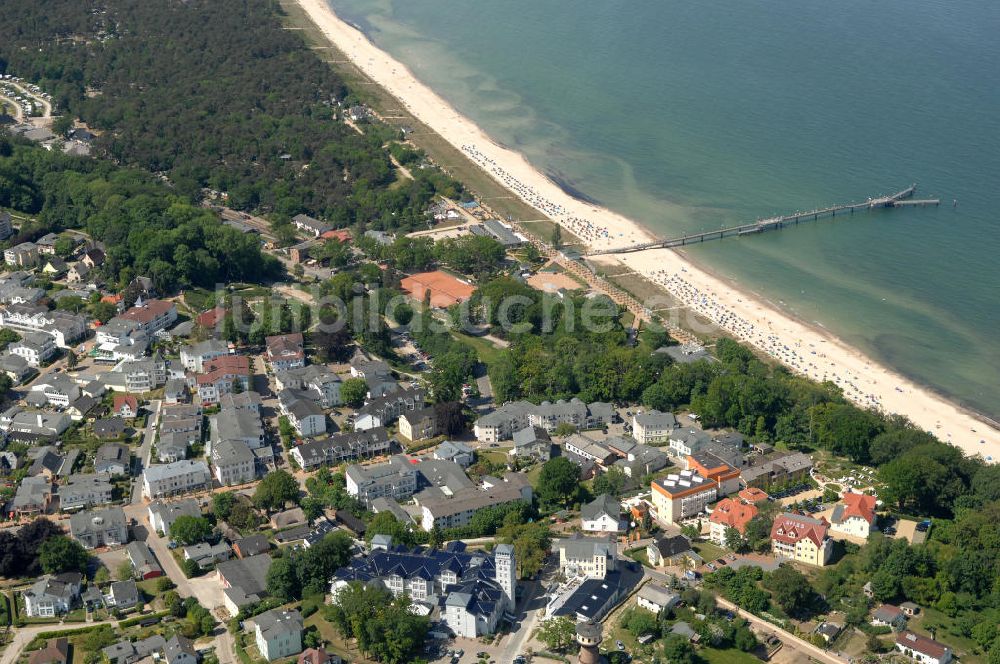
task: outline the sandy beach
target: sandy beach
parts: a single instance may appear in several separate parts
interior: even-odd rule
[[[906,416],[917,425],[971,455],[980,454],[992,463],[1000,460],[1000,430],[986,424],[967,411],[877,363],[823,331],[803,323],[697,267],[673,250],[659,249],[614,256],[619,261],[657,283],[677,299],[744,342],[751,344],[792,369],[818,380],[831,380],[843,388],[846,395],[858,404]],[[544,216],[564,226],[597,251],[654,239],[641,225],[617,213],[573,198],[536,170],[520,154],[496,144],[482,130],[414,77],[407,67],[373,45],[362,32],[338,18],[323,0],[296,0],[329,40],[369,77],[394,95],[409,111]]]

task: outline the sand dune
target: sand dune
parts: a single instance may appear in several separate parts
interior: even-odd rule
[[[885,368],[821,330],[806,325],[699,268],[674,251],[661,249],[620,255],[615,258],[664,287],[668,292],[736,337],[759,348],[792,369],[817,379],[836,381],[850,398],[861,405],[904,415],[921,427],[962,448],[969,455],[981,454],[990,461],[1000,460],[1000,432],[947,400]],[[520,154],[495,144],[484,132],[421,82],[403,65],[373,45],[362,32],[337,18],[324,0],[296,0],[322,32],[370,78],[391,92],[410,112],[477,163],[493,177],[546,216],[563,225],[598,250],[647,241],[652,237],[637,223],[611,211],[571,197],[535,169]]]

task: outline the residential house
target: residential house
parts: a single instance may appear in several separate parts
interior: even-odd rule
[[[120,546],[129,542],[129,533],[128,520],[122,508],[118,507],[111,507],[103,509],[78,512],[70,517],[70,535],[87,549],[92,549],[107,546]]]
[[[755,505],[745,503],[741,500],[736,500],[727,497],[718,502],[709,516],[710,532],[710,538],[712,542],[720,546],[726,546],[726,534],[731,529],[735,529],[741,535],[745,534],[746,526],[757,514],[758,510]]]
[[[119,417],[113,417],[96,420],[93,424],[93,430],[96,437],[103,439],[114,439],[121,438],[124,434],[126,426],[124,420]]]
[[[365,378],[368,388],[367,399],[374,399],[384,396],[399,389],[399,383],[392,377],[391,370],[387,364],[380,360],[369,360],[357,354],[351,361],[351,376]]]
[[[105,605],[110,608],[121,610],[125,610],[133,608],[140,605],[141,599],[137,586],[134,580],[129,579],[121,581],[114,582],[110,585],[107,593],[104,598]]]
[[[265,444],[265,433],[259,415],[252,411],[245,411],[230,409],[225,409],[210,417],[210,439],[213,443],[224,440],[239,440],[252,449],[262,448]]]
[[[302,508],[296,507],[291,509],[282,511],[271,516],[270,523],[271,527],[276,530],[280,530],[309,524],[308,520]]]
[[[126,552],[131,563],[135,574],[140,579],[145,580],[158,577],[163,576],[163,571],[149,547],[143,542],[135,541],[128,544],[126,548]]]
[[[639,411],[634,414],[632,420],[632,435],[640,444],[664,444],[669,442],[670,436],[678,426],[676,418],[672,413],[664,413],[654,409],[649,411]]]
[[[91,269],[85,262],[81,261],[70,264],[67,271],[66,279],[67,283],[76,284],[87,282],[91,272]]]
[[[875,525],[876,515],[875,516],[876,497],[871,495],[856,493],[844,493],[841,502],[834,509],[830,519],[830,529],[831,533],[867,539]]]
[[[293,447],[289,454],[303,470],[312,470],[322,465],[335,465],[348,459],[367,458],[386,454],[390,451],[391,442],[384,426],[366,430],[366,431],[337,434],[321,441],[310,441]]]
[[[102,649],[101,653],[108,664],[133,664],[142,660],[147,660],[155,661],[164,651],[166,642],[163,636],[157,634],[144,639],[133,641],[124,640]]]
[[[771,533],[772,552],[777,556],[816,566],[822,566],[828,563],[832,554],[833,543],[828,534],[829,524],[825,519],[817,519],[803,515],[791,513],[783,513],[774,520]]]
[[[239,391],[249,391],[251,373],[249,361],[246,356],[232,355],[227,355],[210,360],[203,364],[203,373],[198,374],[195,378],[194,385],[201,403],[206,405],[217,403],[222,395],[233,392],[235,382],[240,385]]]
[[[292,219],[292,224],[299,230],[316,238],[320,237],[323,233],[333,230],[332,226],[319,220],[304,214],[297,214]]]
[[[398,500],[408,498],[416,492],[418,473],[415,466],[405,456],[394,456],[387,463],[368,466],[350,465],[345,472],[347,493],[368,505],[377,497],[390,497]]]
[[[308,365],[308,366],[293,368],[276,373],[275,378],[278,391],[289,389],[301,392],[303,397],[313,400],[322,408],[331,408],[342,404],[340,392],[342,382],[340,378],[327,367],[322,365]]]
[[[203,489],[210,485],[211,476],[208,468],[203,461],[184,460],[172,463],[148,466],[143,474],[143,496],[152,499],[166,497]]]
[[[502,480],[485,476],[480,487],[463,487],[453,491],[435,486],[427,488],[414,496],[414,500],[421,508],[421,525],[429,533],[436,525],[443,529],[461,527],[469,524],[476,512],[482,509],[518,502],[531,503],[532,497],[532,489],[526,475],[522,473],[507,473]]]
[[[18,406],[12,406],[0,416],[0,429],[7,431],[10,438],[30,442],[54,438],[64,432],[72,423],[70,416],[64,413],[56,413],[38,410],[23,410]]]
[[[39,394],[44,396],[44,402],[64,409],[81,397],[81,391],[78,385],[66,374],[58,373],[51,373],[34,382],[31,387],[32,396]]]
[[[718,495],[723,496],[737,493],[740,487],[740,470],[732,466],[712,453],[706,451],[687,455],[686,464],[688,469],[713,482],[718,486]]]
[[[596,532],[611,532],[615,533],[624,532],[627,526],[621,518],[621,507],[618,500],[606,494],[603,494],[581,507],[581,526],[583,531]]]
[[[242,440],[226,439],[212,444],[211,459],[215,478],[222,485],[227,486],[252,482],[256,477],[255,457],[253,453]]]
[[[69,645],[67,637],[49,638],[46,647],[31,653],[28,659],[28,664],[69,664]]]
[[[669,474],[665,478],[654,479],[651,485],[651,503],[657,518],[666,523],[674,523],[702,513],[709,504],[716,501],[718,494],[718,485],[713,481],[692,470],[686,470]]]
[[[324,648],[307,648],[298,656],[297,664],[343,664],[343,659],[339,656],[331,653],[327,653]],[[49,664],[47,663],[39,663],[29,662],[29,664]]]
[[[591,578],[602,579],[606,577],[608,573],[615,570],[617,566],[616,550],[617,546],[612,537],[585,537],[575,534],[569,538],[554,540],[552,546],[553,552],[559,552],[559,572],[568,578],[576,576]]]
[[[164,386],[164,401],[168,404],[181,404],[188,403],[190,398],[186,382],[180,378],[168,379]]]
[[[232,548],[237,557],[241,559],[266,554],[270,551],[271,546],[266,536],[258,534],[239,539],[233,543]]]
[[[543,462],[547,461],[551,458],[552,442],[548,433],[542,427],[528,426],[513,432],[513,447],[509,454],[515,457],[527,457]]]
[[[266,337],[266,356],[269,364],[274,372],[284,371],[305,366],[304,342],[302,333],[286,334]]]
[[[907,618],[901,608],[890,604],[883,604],[873,612],[871,623],[874,626],[882,626],[889,627],[896,631],[904,629],[907,623]]]
[[[52,502],[53,490],[51,479],[43,476],[27,477],[22,479],[16,491],[10,507],[10,516],[20,518],[32,517],[47,513]]]
[[[60,348],[67,348],[74,342],[86,334],[87,322],[86,317],[57,309],[50,311],[47,307],[24,303],[26,304],[10,304],[0,310],[0,326],[12,329],[21,332],[42,332],[52,337],[56,346]]]
[[[221,396],[219,400],[220,409],[239,412],[251,413],[259,417],[262,403],[262,399],[258,393],[253,391],[236,393],[229,393]]]
[[[668,450],[671,455],[680,459],[683,459],[691,455],[701,452],[711,441],[711,437],[707,433],[700,429],[692,427],[678,428],[669,434],[668,439],[669,446]]]
[[[197,664],[198,660],[198,655],[191,641],[180,634],[176,634],[166,642],[163,651],[166,664]]]
[[[117,391],[123,391],[128,393],[139,394],[155,390],[166,382],[166,365],[162,357],[155,355],[153,357],[131,360],[124,360],[111,371],[104,374],[102,378],[108,387]]]
[[[130,394],[114,394],[112,413],[124,419],[132,419],[138,415],[138,401],[136,397]]]
[[[204,569],[214,567],[217,563],[229,560],[232,556],[232,551],[228,545],[223,542],[212,544],[206,542],[202,542],[195,545],[189,546],[183,548],[183,555],[185,560],[193,560],[199,567]]]
[[[350,582],[379,583],[395,595],[408,594],[415,603],[429,611],[440,604],[442,621],[458,636],[472,638],[494,633],[502,616],[514,607],[516,579],[516,563],[513,547],[505,544],[498,545],[492,554],[480,551],[468,552],[462,542],[452,542],[441,549],[414,549],[392,546],[391,541],[365,555],[354,558],[349,565],[337,571],[331,584],[331,592],[334,596]]]
[[[474,432],[478,441],[486,443],[496,443],[511,438],[514,432],[523,429],[529,425],[528,414],[535,407],[528,401],[517,401],[504,404],[492,412],[477,419],[474,425]]]
[[[177,319],[177,310],[173,302],[155,299],[144,301],[140,298],[133,307],[121,314],[120,318],[133,321],[139,324],[141,329],[147,336],[151,336],[157,332],[171,326]]]
[[[462,442],[448,440],[436,447],[432,455],[434,459],[448,461],[455,463],[463,468],[467,468],[472,465],[475,459],[475,453],[474,449]]]
[[[128,447],[124,445],[116,443],[108,443],[99,447],[95,455],[94,468],[95,472],[100,473],[105,473],[111,475],[123,475],[127,473],[131,465],[130,454]]]
[[[381,426],[388,426],[397,420],[402,414],[423,408],[425,400],[425,390],[421,387],[416,387],[409,389],[401,389],[377,398],[373,398],[356,412],[354,428],[356,432]]]
[[[922,664],[949,664],[952,660],[952,652],[950,648],[928,637],[905,630],[897,633],[895,644],[896,650]]]
[[[426,407],[400,414],[398,426],[400,435],[410,441],[424,440],[438,435],[439,429],[437,414],[434,406]]]
[[[84,252],[81,262],[92,269],[97,267],[98,265],[102,265],[105,260],[105,254],[99,247],[92,247]]]
[[[113,498],[113,487],[108,474],[75,474],[69,476],[64,484],[59,486],[58,493],[60,500],[60,510],[65,511],[87,508],[110,503]]]
[[[769,487],[786,485],[807,478],[813,464],[811,459],[802,452],[779,452],[770,455],[753,459],[750,464],[741,470],[741,481],[744,486],[765,489]]]
[[[53,338],[49,335],[42,332],[22,332],[20,341],[12,342],[8,347],[8,353],[21,357],[32,367],[38,368],[56,355],[57,349]]]
[[[700,561],[700,557],[692,550],[690,541],[681,534],[667,536],[660,536],[648,545],[646,550],[648,562],[655,567],[683,564],[687,561]]]
[[[253,632],[259,653],[268,661],[272,661],[300,653],[302,649],[303,618],[297,610],[273,609],[255,616],[248,621]]]
[[[10,266],[18,268],[28,268],[33,267],[39,262],[39,255],[38,246],[31,242],[23,242],[13,247],[6,249],[4,253],[5,262]]]
[[[326,433],[326,418],[322,409],[312,400],[305,398],[300,398],[299,393],[291,390],[282,390],[278,395],[280,409],[296,432],[303,437],[313,437]]]
[[[67,613],[76,606],[80,596],[80,589],[82,581],[82,575],[78,573],[65,573],[58,575],[47,575],[40,578],[27,590],[22,593],[25,605],[25,614],[29,617],[38,618],[53,617]]]
[[[151,503],[148,508],[148,517],[151,528],[156,532],[169,533],[174,521],[181,516],[188,516],[199,517],[203,515],[196,500],[190,498],[172,502],[158,500]]]
[[[665,610],[670,610],[679,604],[681,598],[677,593],[673,592],[666,588],[650,583],[646,583],[638,592],[636,596],[637,600],[637,605],[658,615]]]
[[[228,343],[217,339],[209,339],[198,343],[183,346],[180,351],[181,364],[189,371],[199,373],[203,371],[205,363],[222,356],[228,355],[230,351]]]
[[[24,357],[8,353],[4,353],[0,358],[0,371],[9,377],[14,385],[20,384],[31,374],[33,370]]]
[[[273,559],[268,555],[258,555],[246,558],[231,560],[217,564],[216,568],[218,577],[223,587],[223,603],[231,615],[238,615],[241,608],[258,602],[266,596],[266,582],[267,574]]]

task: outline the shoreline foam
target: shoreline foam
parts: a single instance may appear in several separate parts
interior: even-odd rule
[[[821,327],[805,323],[717,277],[673,250],[659,249],[617,256],[613,258],[660,285],[669,293],[738,338],[762,350],[795,371],[822,381],[824,373],[844,388],[846,395],[857,403],[906,416],[918,426],[961,448],[967,455],[981,454],[992,462],[1000,461],[1000,430],[982,421],[978,416],[862,354]],[[523,200],[582,239],[596,251],[654,239],[644,227],[622,215],[575,198],[533,167],[523,155],[504,147],[412,75],[407,67],[373,44],[362,31],[337,17],[325,0],[295,0],[321,32],[366,75],[393,95],[414,115]]]

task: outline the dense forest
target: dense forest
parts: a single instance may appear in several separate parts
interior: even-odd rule
[[[52,94],[58,113],[80,118],[100,134],[97,153],[124,165],[164,174],[177,192],[196,202],[205,188],[227,193],[230,207],[273,213],[277,221],[302,212],[325,218],[338,226],[362,225],[378,229],[407,228],[424,222],[426,206],[436,191],[458,197],[461,186],[434,168],[411,168],[414,179],[397,179],[385,144],[394,137],[390,128],[367,124],[363,135],[335,119],[339,102],[350,100],[341,79],[306,46],[297,32],[282,29],[279,5],[269,0],[151,0],[144,2],[113,0],[94,5],[70,0],[4,2],[4,21],[0,22],[0,70],[33,81]]]
[[[10,243],[32,240],[49,231],[70,228],[86,230],[94,239],[105,242],[107,257],[100,270],[109,281],[123,287],[136,275],[149,276],[164,293],[188,286],[214,287],[216,283],[228,281],[258,281],[279,275],[282,269],[279,261],[261,252],[258,236],[244,234],[221,224],[213,211],[196,206],[141,171],[119,168],[106,161],[72,157],[0,135],[0,205],[35,216],[38,221],[24,225]]]

